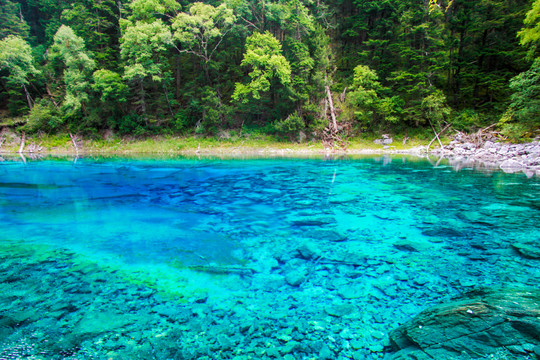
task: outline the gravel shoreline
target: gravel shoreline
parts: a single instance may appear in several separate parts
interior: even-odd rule
[[[458,169],[465,167],[470,167],[492,169],[498,168],[507,173],[523,172],[528,176],[540,175],[540,141],[537,140],[529,143],[519,144],[510,144],[498,142],[488,141],[478,145],[470,142],[464,142],[456,139],[442,149],[438,148],[430,151],[430,154],[448,159],[450,165]]]

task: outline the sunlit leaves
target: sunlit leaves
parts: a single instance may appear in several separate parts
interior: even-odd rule
[[[532,58],[540,42],[540,0],[537,0],[533,2],[531,11],[529,10],[524,21],[524,28],[518,33],[520,40],[521,45],[527,46],[529,50],[528,56]]]
[[[58,59],[64,64],[65,68],[63,72],[63,80],[65,87],[65,95],[62,107],[67,117],[78,116],[83,109],[83,105],[88,101],[91,87],[91,74],[95,67],[95,62],[91,59],[86,51],[83,39],[75,35],[71,28],[63,25],[58,30],[54,37],[54,43],[50,50],[50,57]]]
[[[199,2],[192,4],[187,13],[179,13],[175,18],[172,24],[174,31],[174,37],[180,44],[180,51],[188,52],[203,58],[207,62],[210,60],[220,41],[233,24],[235,19],[232,9],[229,9],[224,3],[217,7]]]
[[[139,21],[135,23],[129,23],[125,29],[121,41],[121,54],[126,62],[124,78],[128,80],[140,79],[151,75],[153,81],[160,82],[162,78],[164,64],[160,60],[159,55],[167,51],[172,44],[172,35],[169,27],[160,20],[157,20],[150,23]]]
[[[18,36],[10,35],[0,41],[0,69],[7,69],[9,72],[9,80],[19,85],[25,85],[29,82],[28,77],[39,73],[39,71],[34,67],[31,47],[27,42]]]
[[[93,73],[93,81],[94,79],[93,89],[101,94],[101,101],[117,101],[122,102],[126,101],[126,95],[127,87],[122,81],[122,77],[118,73],[108,70],[104,69],[100,69]]]
[[[131,19],[135,21],[140,20],[148,21],[152,21],[156,18],[168,14],[175,14],[180,8],[180,4],[175,1],[177,0],[133,0],[129,5],[132,11]]]
[[[271,81],[274,77],[278,79],[281,84],[285,85],[290,83],[291,67],[289,63],[281,52],[281,45],[277,39],[267,31],[264,34],[256,33],[247,38],[246,49],[241,65],[251,67],[249,75],[251,82],[246,85],[238,83],[236,85],[233,99],[240,100],[244,103],[248,102],[250,98],[256,99],[260,99],[262,93],[266,92],[270,89]]]

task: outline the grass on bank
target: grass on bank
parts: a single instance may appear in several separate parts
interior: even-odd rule
[[[286,141],[269,135],[258,133],[247,133],[239,135],[234,133],[217,136],[173,136],[167,135],[143,137],[139,138],[111,136],[105,139],[101,138],[80,138],[78,145],[83,153],[140,154],[181,154],[185,153],[218,154],[258,152],[281,152],[320,153],[325,151],[324,145],[319,139],[315,139],[303,142]],[[25,139],[25,152],[29,151],[53,154],[71,154],[76,153],[72,140],[68,134],[38,134],[34,135],[27,135]],[[384,146],[374,143],[374,140],[381,137],[374,134],[364,134],[364,135],[347,139],[347,151],[382,151]],[[410,138],[404,135],[393,135],[393,142],[388,149],[391,150],[402,151],[420,146],[427,146],[430,140],[425,133]],[[20,146],[21,135],[14,132],[4,133],[0,139],[0,153],[17,153]],[[442,140],[447,143],[450,139]],[[438,145],[434,142],[433,147]]]

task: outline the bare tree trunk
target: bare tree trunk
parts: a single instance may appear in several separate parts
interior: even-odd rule
[[[338,130],[336,117],[335,110],[333,102],[332,96],[329,85],[325,85],[328,100],[328,104],[329,104],[332,122],[332,124],[334,132],[337,132]]]
[[[71,134],[73,133],[69,133],[70,138],[76,151],[77,156],[79,155],[79,151],[77,143],[77,141],[76,137]]]
[[[58,105],[54,99],[54,97],[51,92],[47,84],[45,86],[47,94],[50,98],[56,108],[58,108]]]
[[[22,132],[21,140],[20,145],[20,147],[18,153],[21,154],[23,153],[25,144],[25,132]]]
[[[437,139],[440,145],[442,150],[444,150],[444,147],[439,137],[440,133],[441,134],[450,127],[451,124],[447,124],[447,126],[438,133],[437,133],[430,120],[429,121],[429,122],[435,134],[435,136],[428,145],[426,151],[429,151],[429,149],[432,143]]]
[[[32,110],[33,106],[33,101],[26,87],[27,86],[23,84],[22,86],[24,90],[26,97],[28,105],[30,110]]]

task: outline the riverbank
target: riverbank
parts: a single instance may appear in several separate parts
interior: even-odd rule
[[[71,138],[67,135],[57,135],[33,137],[27,137],[21,150],[21,140],[20,135],[12,133],[4,135],[4,142],[0,149],[0,154],[16,154],[20,152],[28,156],[34,154],[65,156],[76,155],[114,154],[121,155],[139,154],[205,155],[247,155],[251,154],[264,156],[281,155],[285,156],[306,155],[322,155],[341,154],[364,155],[394,153],[417,154],[424,153],[429,141],[418,139],[409,139],[404,143],[402,139],[397,139],[390,144],[379,144],[371,138],[357,139],[349,142],[346,147],[325,148],[319,140],[300,143],[280,141],[270,137],[264,136],[243,138],[239,137],[231,138],[200,137],[192,136],[179,137],[167,136],[142,138],[118,137],[107,139],[93,139]]]
[[[14,133],[7,133],[0,140],[0,156],[5,156],[21,154],[28,158],[39,158],[45,156],[178,156],[213,156],[225,158],[252,157],[279,157],[336,156],[349,155],[358,156],[403,154],[429,159],[437,166],[445,159],[457,170],[465,168],[488,169],[500,169],[506,172],[523,172],[528,176],[540,176],[540,140],[522,144],[512,144],[499,141],[484,141],[474,143],[459,137],[443,139],[443,149],[439,145],[431,147],[427,140],[384,137],[380,139],[367,138],[351,140],[346,147],[325,148],[320,141],[314,141],[299,143],[278,141],[270,137],[242,138],[222,138],[187,136],[183,137],[151,137],[142,139],[134,138],[85,139],[66,135],[58,135],[27,137],[22,143],[20,136]]]

